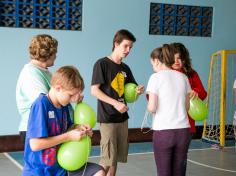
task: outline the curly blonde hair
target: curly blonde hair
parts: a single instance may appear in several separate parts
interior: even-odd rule
[[[31,59],[40,61],[44,62],[48,60],[53,55],[57,53],[58,42],[56,39],[49,35],[45,34],[41,34],[33,37],[30,43],[29,48],[30,57]]]

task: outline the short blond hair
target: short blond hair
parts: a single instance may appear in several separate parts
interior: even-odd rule
[[[73,88],[78,89],[82,91],[84,90],[84,83],[83,79],[80,74],[77,68],[73,66],[64,66],[60,68],[52,75],[51,82],[51,84],[52,86],[59,85],[63,87],[64,89],[68,90],[75,89]]]
[[[58,42],[56,39],[49,35],[45,34],[39,34],[41,35],[37,35],[32,38],[29,46],[29,50],[30,58],[34,60],[38,60],[44,62],[48,60],[52,55],[57,53]]]

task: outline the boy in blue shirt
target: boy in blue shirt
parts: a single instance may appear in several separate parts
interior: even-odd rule
[[[68,176],[66,175],[81,176],[84,171],[84,176],[104,176],[105,174],[102,167],[93,163],[87,163],[87,167],[83,167],[76,171],[68,172],[57,163],[57,150],[60,144],[70,140],[74,140],[78,141],[87,135],[92,136],[92,129],[86,125],[74,126],[72,122],[73,109],[70,103],[77,101],[84,88],[84,82],[78,70],[72,66],[65,66],[58,69],[52,77],[51,82],[51,87],[48,94],[40,94],[39,96],[32,105],[30,113],[26,138],[24,156],[25,164],[23,172],[24,176],[34,175],[35,176]]]

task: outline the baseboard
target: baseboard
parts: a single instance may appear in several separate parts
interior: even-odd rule
[[[3,152],[21,151],[24,150],[24,146],[23,143],[22,143],[19,135],[7,135],[3,136],[0,136],[0,153]],[[152,131],[150,131],[147,128],[143,129],[143,133],[140,129],[141,128],[133,128],[129,129],[129,141],[130,143],[139,142],[148,142],[152,141]],[[93,132],[92,145],[99,145],[100,139],[100,134],[99,130],[94,130]],[[203,127],[201,126],[197,126],[196,129],[196,134],[192,137],[195,139],[200,139],[202,135],[202,131]]]

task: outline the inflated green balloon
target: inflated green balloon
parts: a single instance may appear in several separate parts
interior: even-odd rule
[[[74,171],[81,168],[87,161],[91,150],[91,141],[90,137],[86,136],[79,141],[71,141],[63,143],[59,148],[57,154],[57,160],[60,166],[66,170],[70,171]]]
[[[206,119],[208,115],[208,110],[206,105],[202,100],[198,98],[195,98],[190,100],[190,107],[188,112],[191,118],[195,120],[196,121],[202,121]]]
[[[91,129],[92,128],[95,126],[96,122],[96,114],[94,110],[87,104],[83,102],[80,103],[79,103],[75,106],[74,117],[74,123],[77,124],[85,124],[90,125]]]
[[[133,83],[127,83],[126,85],[125,83],[124,92],[124,98],[127,103],[132,103],[138,99],[138,95],[136,91],[137,85]]]

